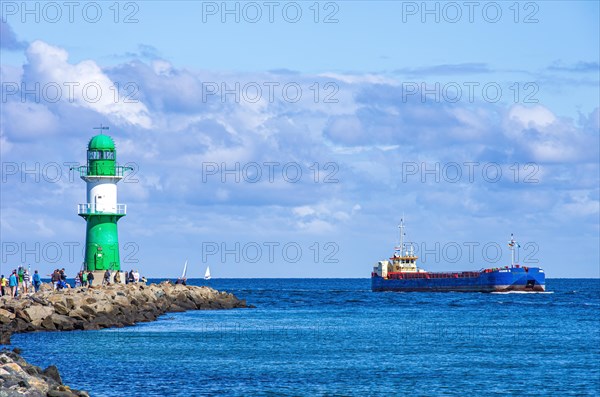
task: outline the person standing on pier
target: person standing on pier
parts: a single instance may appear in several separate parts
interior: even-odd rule
[[[8,278],[7,280],[3,274],[2,273],[0,280],[0,293],[2,297],[8,293],[7,289],[8,285]]]
[[[17,274],[18,280],[18,286],[22,286],[23,285],[24,275],[24,267],[19,265]]]
[[[58,281],[60,280],[60,274],[58,269],[55,269],[51,276],[51,281],[53,285],[53,289],[56,290],[57,288]]]
[[[13,270],[13,272],[9,278],[9,286],[11,290],[11,296],[14,297],[17,295],[18,285],[17,271],[15,270]]]
[[[22,284],[23,288],[23,291],[26,295],[29,291],[30,281],[30,275],[27,269],[24,269],[23,276],[23,280]]]
[[[39,291],[41,284],[41,278],[37,270],[36,269],[33,275],[33,283],[34,291],[37,292]]]

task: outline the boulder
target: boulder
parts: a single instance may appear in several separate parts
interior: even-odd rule
[[[0,396],[7,397],[25,396],[32,397],[61,396],[75,397],[76,396],[88,396],[87,392],[71,389],[63,384],[59,373],[56,367],[52,366],[43,371],[38,367],[32,365],[26,362],[17,352],[12,352],[4,349],[0,351]]]
[[[79,308],[71,310],[68,314],[68,316],[73,319],[79,321],[85,321],[90,318],[90,313],[80,308]]]
[[[15,317],[15,314],[7,310],[0,308],[0,324],[7,324],[11,322]]]
[[[60,302],[56,304],[55,303],[54,308],[55,312],[61,315],[68,315],[69,311],[69,309],[64,305]]]
[[[53,380],[57,383],[61,385],[63,384],[61,377],[56,366],[52,365],[49,366],[49,367],[45,369],[42,373],[47,377]]]
[[[76,306],[76,298],[72,296],[68,296],[65,301],[67,305],[66,307],[70,310],[74,309]],[[77,301],[81,300],[81,299],[78,295],[77,297]],[[78,304],[77,306],[79,306]]]
[[[113,317],[108,315],[103,314],[99,314],[99,315],[91,320],[94,324],[98,325],[99,328],[107,328],[115,325],[117,320]]]
[[[97,310],[91,306],[87,305],[83,305],[78,309],[88,314],[88,316],[92,316],[92,317],[97,315]]]
[[[129,299],[128,299],[124,296],[116,296],[113,300],[113,304],[118,307],[125,307],[130,305]]]
[[[53,321],[51,316],[47,316],[49,317],[44,318],[40,324],[43,329],[48,330],[55,330],[57,329]]]
[[[37,306],[32,306],[23,310],[23,312],[26,316],[26,319],[35,325],[37,324],[39,325],[43,320],[51,315],[54,311],[53,307],[36,305]]]
[[[112,312],[114,308],[112,304],[110,302],[106,301],[98,301],[97,303],[92,306],[96,312],[97,313],[108,313]]]
[[[68,305],[66,303],[65,290],[59,290],[61,291],[56,290],[58,291],[54,291],[54,293],[48,295],[46,298],[47,301],[52,304],[61,303],[66,306]]]
[[[76,320],[72,318],[65,315],[57,314],[55,313],[50,316],[50,318],[54,324],[56,329],[61,330],[71,330],[75,329],[74,325],[76,321]]]

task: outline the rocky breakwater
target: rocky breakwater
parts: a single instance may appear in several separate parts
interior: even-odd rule
[[[0,397],[15,397],[19,396],[38,397],[85,397],[89,396],[87,392],[73,389],[63,384],[60,374],[55,366],[50,366],[43,370],[39,367],[29,364],[16,351],[11,351],[4,349],[0,351]]]
[[[90,288],[83,287],[58,291],[44,290],[34,294],[14,298],[4,297],[0,298],[0,344],[9,344],[11,333],[47,331],[92,330],[104,328],[129,326],[139,322],[148,322],[167,312],[180,312],[188,310],[247,308],[245,300],[240,300],[232,294],[218,291],[208,287],[186,286],[164,282],[159,284],[146,285],[142,284],[115,285]]]

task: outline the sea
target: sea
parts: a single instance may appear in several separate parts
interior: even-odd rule
[[[370,292],[370,279],[214,279],[209,281],[189,280],[190,285],[204,285],[231,292],[257,307],[250,309],[195,311],[166,314],[156,321],[125,328],[94,331],[48,332],[12,335],[12,342],[29,362],[42,367],[57,365],[65,385],[89,391],[92,396],[492,396],[600,396],[600,279],[547,279],[546,293],[422,293]]]

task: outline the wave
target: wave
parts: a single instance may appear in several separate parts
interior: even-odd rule
[[[554,291],[498,291],[496,292],[491,292],[491,294],[554,294]]]

